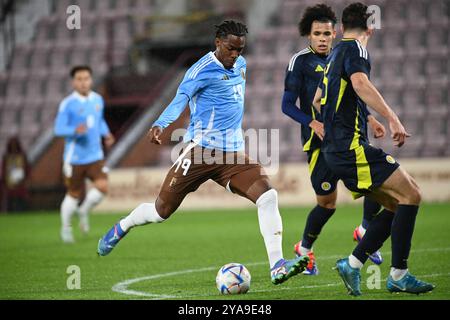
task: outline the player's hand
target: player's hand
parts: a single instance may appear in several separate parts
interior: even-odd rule
[[[111,134],[109,134],[109,135],[105,137],[105,145],[107,149],[108,147],[108,149],[112,147],[115,143],[115,139],[113,135]]]
[[[374,134],[374,137],[375,139],[382,138],[384,137],[386,133],[386,129],[385,128],[374,116],[370,115],[369,115],[368,119],[368,123],[370,126]]]
[[[160,127],[157,126],[150,129],[147,135],[150,139],[151,143],[158,144],[156,145],[160,145],[162,144],[161,139],[160,137],[163,131],[164,130]]]
[[[407,138],[412,136],[410,134],[406,132],[406,130],[398,118],[399,117],[394,117],[396,118],[392,118],[389,122],[389,125],[391,133],[391,136],[394,141],[394,145],[398,147],[404,146],[403,145]]]
[[[313,129],[315,133],[320,139],[321,140],[323,140],[325,132],[324,131],[324,127],[323,123],[320,122],[316,120],[313,120],[309,125],[311,129]]]
[[[82,135],[86,133],[87,131],[87,126],[84,124],[80,124],[76,129],[76,134],[78,135]]]

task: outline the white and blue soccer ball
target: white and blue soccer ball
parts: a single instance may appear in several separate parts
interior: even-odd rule
[[[239,263],[229,263],[220,268],[217,274],[216,280],[216,284],[217,288],[221,294],[227,295],[232,294],[244,294],[248,292],[250,288],[251,276],[247,268],[243,265]]]

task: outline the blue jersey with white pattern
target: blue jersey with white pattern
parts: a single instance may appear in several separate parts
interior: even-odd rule
[[[177,96],[155,123],[154,126],[166,127],[178,117],[184,109],[186,100],[188,100],[191,114],[188,130],[184,138],[185,142],[193,141],[206,148],[223,150],[227,152],[240,151],[244,149],[244,143],[242,131],[242,123],[244,111],[244,103],[246,76],[246,60],[240,55],[232,69],[226,69],[216,57],[214,53],[210,52],[203,57],[187,71],[183,80],[178,89]]]
[[[83,165],[92,163],[103,159],[104,155],[102,147],[102,137],[107,136],[110,132],[104,118],[104,103],[103,99],[99,94],[92,92],[86,98],[75,92],[64,99],[60,104],[54,127],[54,132],[56,136],[65,138],[64,163],[74,165]],[[76,134],[76,128],[84,123],[87,128],[87,132],[83,134]]]

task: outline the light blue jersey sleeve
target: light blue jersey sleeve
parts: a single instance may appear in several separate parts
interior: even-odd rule
[[[189,101],[202,89],[206,86],[207,81],[203,75],[199,76],[196,71],[198,67],[196,63],[187,71],[183,80],[178,89],[175,97],[169,105],[154,124],[153,123],[153,127],[158,126],[164,129],[167,127],[177,119],[185,109]]]
[[[110,130],[104,118],[101,121],[100,128],[100,132],[102,136],[103,137],[108,136],[110,134]]]
[[[104,102],[102,98],[100,98],[102,105],[102,118],[100,122],[100,133],[102,137],[106,137],[107,136],[111,133],[109,127],[106,122],[104,115]]]
[[[175,97],[169,105],[154,124],[153,124],[152,128],[157,126],[163,129],[167,127],[179,117],[186,107],[189,100],[188,96],[182,93],[177,93]]]
[[[54,134],[58,137],[75,137],[76,135],[76,127],[72,125],[69,125],[69,107],[67,102],[66,100],[62,102],[61,102],[57,116],[55,121],[54,130]]]

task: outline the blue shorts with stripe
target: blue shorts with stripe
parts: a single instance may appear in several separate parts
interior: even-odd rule
[[[328,166],[320,149],[316,149],[313,151],[308,151],[307,155],[308,155],[309,170],[311,182],[316,195],[324,196],[333,193],[336,189],[339,178],[336,175]]]
[[[344,183],[347,188],[352,192],[355,199],[370,193],[374,189],[380,186],[398,169],[399,165],[393,157],[380,149],[367,144],[363,144],[355,149],[343,152],[323,153],[326,162],[328,166]]]

